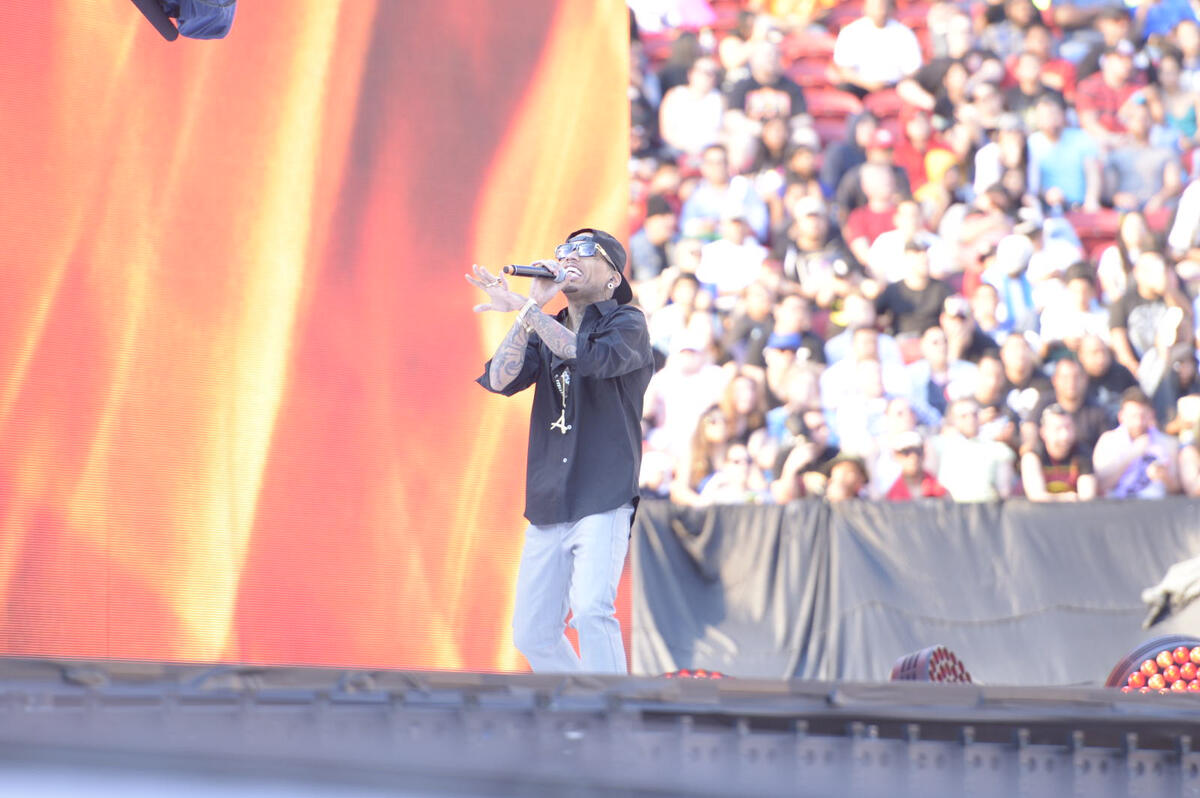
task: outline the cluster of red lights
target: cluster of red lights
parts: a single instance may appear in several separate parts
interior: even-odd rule
[[[961,682],[970,683],[972,679],[961,660],[949,650],[943,646],[938,646],[930,657],[929,672],[929,680],[935,682]]]
[[[1200,692],[1200,645],[1190,648],[1186,646],[1179,646],[1173,649],[1163,649],[1153,658],[1146,658],[1138,668],[1127,675],[1122,691],[1126,693],[1136,691],[1143,693],[1158,692],[1162,693],[1179,692]]]
[[[701,669],[682,669],[676,671],[663,674],[663,678],[674,679],[672,678],[689,679],[720,679],[729,678],[720,672]]]
[[[962,662],[951,650],[942,645],[928,647],[902,657],[894,663],[890,676],[891,681],[923,681],[947,683],[972,683],[972,677]]]

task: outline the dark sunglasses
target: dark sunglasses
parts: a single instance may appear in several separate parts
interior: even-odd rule
[[[910,456],[923,454],[921,448],[906,448],[904,449],[898,450],[898,454],[902,456]]]
[[[580,257],[590,257],[598,254],[612,265],[612,260],[602,246],[595,241],[590,239],[568,242],[557,246],[554,252],[556,259],[561,260],[573,252],[577,252]]]

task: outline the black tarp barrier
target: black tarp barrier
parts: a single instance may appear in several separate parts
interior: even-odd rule
[[[1157,584],[1171,564],[1200,554],[1200,500],[1170,499],[1050,505],[1019,501],[985,504],[938,502],[887,503],[802,501],[783,506],[723,506],[699,509],[646,500],[638,509],[633,542],[633,672],[650,675],[686,668],[706,668],[741,677],[885,680],[896,658],[939,642],[952,648],[981,683],[1023,685],[1102,683],[1111,667],[1140,642],[1160,632],[1141,628],[1147,609],[1140,599],[1142,589]]]

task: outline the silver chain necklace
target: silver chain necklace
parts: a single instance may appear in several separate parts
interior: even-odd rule
[[[566,423],[565,416],[568,390],[570,386],[571,377],[569,368],[564,366],[560,372],[553,377],[553,382],[561,397],[561,410],[560,415],[557,420],[550,425],[551,430],[557,429],[564,435],[572,429],[572,425]]]

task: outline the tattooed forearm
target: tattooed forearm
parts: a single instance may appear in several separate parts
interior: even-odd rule
[[[514,324],[494,354],[491,363],[489,371],[489,380],[494,389],[499,390],[508,386],[520,373],[523,366],[528,335],[523,327],[519,324]]]
[[[541,339],[556,356],[567,360],[576,358],[576,334],[552,317],[535,309],[528,313],[526,320]]]

